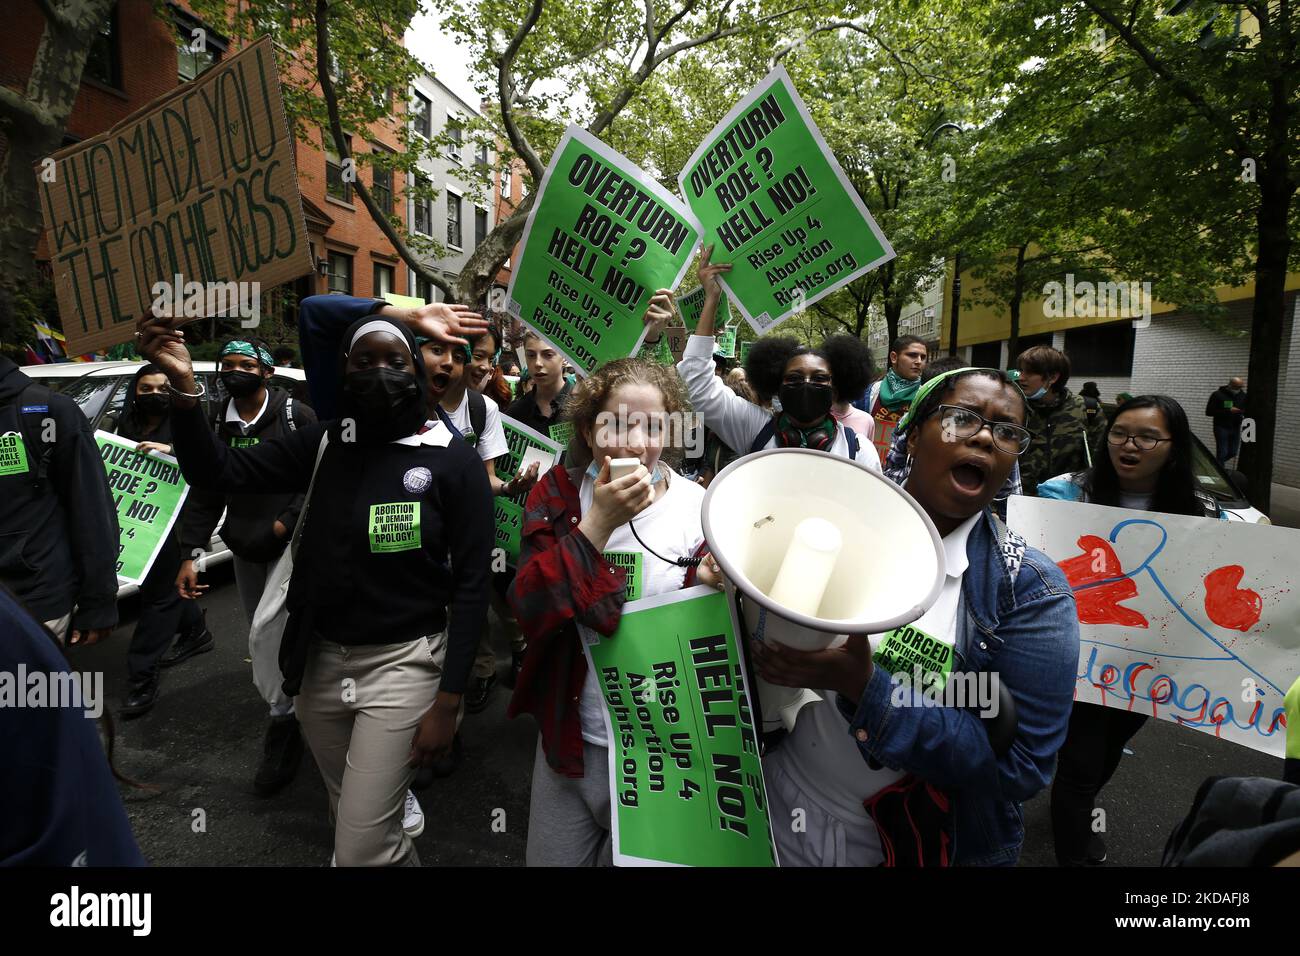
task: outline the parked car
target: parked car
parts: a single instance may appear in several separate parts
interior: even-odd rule
[[[1252,506],[1247,498],[1247,480],[1241,471],[1224,469],[1201,441],[1193,434],[1194,445],[1193,454],[1193,472],[1201,490],[1210,494],[1215,498],[1230,520],[1238,520],[1251,523],[1272,524],[1268,516]]]
[[[95,429],[111,430],[123,407],[127,389],[141,363],[130,361],[106,361],[83,363],[62,363],[22,367],[25,375],[75,401]],[[206,414],[211,418],[227,396],[217,373],[218,363],[210,361],[194,361],[195,376],[207,391],[202,403]],[[301,369],[281,368],[272,377],[271,384],[283,388],[292,394],[305,388],[305,374]],[[219,523],[209,543],[205,564],[210,567],[229,561],[233,556],[219,536]],[[138,591],[138,585],[122,584],[117,592],[119,600]]]

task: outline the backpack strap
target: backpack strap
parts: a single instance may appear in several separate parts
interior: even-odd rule
[[[486,427],[487,408],[485,396],[471,388],[467,393],[469,401],[469,416],[471,428],[477,440],[482,438]]]
[[[284,424],[287,431],[291,432],[296,430],[296,424],[293,413],[293,399],[291,396],[286,398],[285,404],[282,407],[281,413]]]
[[[44,429],[39,423],[49,416],[49,400],[52,393],[48,387],[33,382],[21,392],[16,410],[25,447],[31,466],[30,473],[34,488],[40,490],[47,479],[55,445],[43,439]]]
[[[776,426],[776,418],[772,417],[763,427],[753,441],[749,449],[749,453],[754,453],[764,449],[771,440],[775,434]]]
[[[859,442],[855,431],[850,427],[842,425],[849,454],[848,456],[850,460],[856,460],[859,450]]]

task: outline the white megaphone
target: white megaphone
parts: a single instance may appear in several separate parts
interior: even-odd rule
[[[941,539],[933,523],[911,496],[884,476],[848,459],[809,449],[770,449],[738,459],[713,478],[703,501],[702,528],[711,551],[725,575],[733,608],[740,606],[739,629],[757,640],[772,641],[803,650],[818,650],[832,645],[841,635],[882,633],[918,619],[938,598],[946,572]],[[765,730],[792,729],[799,709],[819,697],[810,691],[771,685],[759,678],[757,691]]]

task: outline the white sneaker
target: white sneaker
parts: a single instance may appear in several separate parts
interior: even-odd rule
[[[406,794],[403,821],[403,828],[406,834],[413,839],[421,835],[425,827],[425,821],[424,814],[413,792],[408,790]]]

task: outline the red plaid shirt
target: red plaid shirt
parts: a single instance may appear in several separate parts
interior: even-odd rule
[[[508,711],[510,717],[531,713],[539,724],[543,750],[552,770],[572,778],[584,777],[583,746],[579,714],[580,700],[588,669],[576,623],[581,623],[608,637],[617,630],[625,600],[626,570],[611,564],[577,528],[581,515],[579,492],[582,470],[550,469],[527,497],[517,572],[507,597],[529,644]],[[684,586],[694,584],[695,568],[690,568]]]

